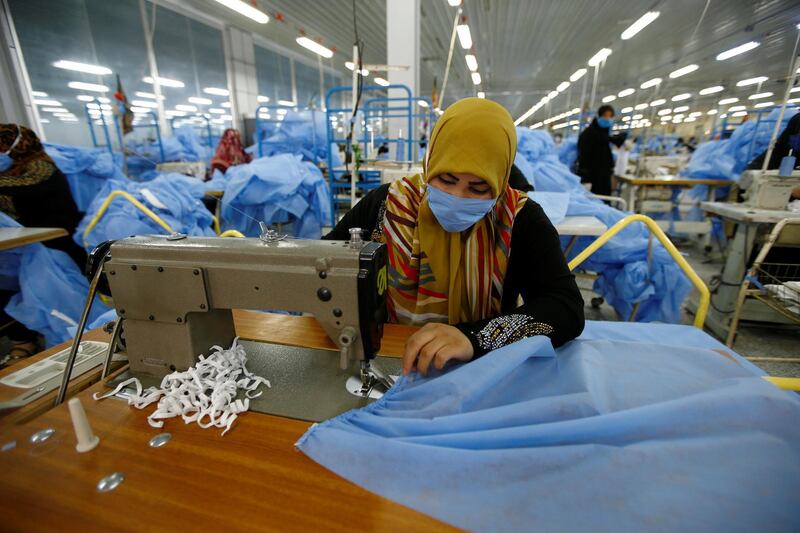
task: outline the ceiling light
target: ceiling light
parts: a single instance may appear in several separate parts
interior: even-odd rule
[[[269,20],[268,15],[241,0],[215,0],[219,3],[261,24],[266,24]]]
[[[471,49],[472,45],[472,40],[470,31],[469,26],[465,24],[457,25],[457,32],[460,43],[463,49],[467,50]]]
[[[732,98],[727,98],[723,99],[718,102],[719,105],[726,105],[738,102],[739,99],[735,97],[730,97]]]
[[[739,117],[746,116],[748,112],[744,111],[739,111],[734,113],[730,116],[735,117]]]
[[[106,97],[101,96],[96,98],[98,99],[97,100],[103,103],[110,103],[110,99]]]
[[[768,77],[764,76],[752,78],[742,80],[736,83],[737,87],[742,87],[761,83],[768,80]]]
[[[140,91],[136,91],[134,95],[142,98],[157,99],[157,96],[153,93]],[[166,98],[162,95],[159,100],[163,100]]]
[[[648,104],[646,103],[640,103],[633,108],[636,110],[642,110],[648,108]]]
[[[682,93],[671,98],[671,101],[675,102],[685,100],[691,98],[691,94],[689,93]]]
[[[636,114],[631,117],[633,121],[634,120],[638,120],[643,118],[643,115],[641,114]]]
[[[43,124],[50,123],[49,119],[40,119],[39,122]]]
[[[462,0],[448,0],[448,4],[453,7],[457,7],[461,4]]]
[[[749,97],[750,100],[754,100],[758,99],[767,98],[773,96],[773,92],[763,92],[765,93],[760,93],[754,94],[750,96]]]
[[[423,100],[418,100],[417,102],[420,107],[427,108],[429,107],[429,103],[427,101]]]
[[[68,83],[68,87],[73,89],[84,90],[95,92],[108,92],[109,88],[104,85],[96,84],[74,81]]]
[[[628,88],[623,90],[618,93],[618,97],[625,97],[634,93],[635,89],[632,88]]]
[[[207,98],[193,96],[186,99],[191,103],[202,105],[208,105],[212,104],[212,100]]]
[[[42,106],[49,106],[58,107],[62,105],[59,101],[51,99],[34,99],[34,103],[37,105]]]
[[[630,116],[625,116],[620,119],[624,122],[631,121]]]
[[[56,113],[67,112],[67,109],[62,107],[44,107],[40,110],[47,112]]]
[[[477,72],[473,72],[471,76],[472,78],[473,84],[478,85],[481,83],[481,77],[479,73]]]
[[[481,91],[480,90],[477,94],[477,97],[483,99],[486,97],[485,92]]]
[[[132,100],[131,105],[144,108],[157,108],[158,104],[155,102],[153,102],[145,100]]]
[[[97,75],[108,75],[112,74],[112,70],[104,66],[88,64],[66,60],[60,60],[53,63],[54,67],[62,69],[87,73]]]
[[[569,77],[569,81],[571,82],[575,82],[577,81],[586,74],[587,70],[586,68],[582,68],[577,70]]]
[[[554,90],[547,94],[548,101],[549,101],[555,98],[559,94],[558,91],[557,91]]]
[[[608,57],[612,52],[612,50],[608,48],[602,48],[588,61],[588,65],[592,67],[596,67]]]
[[[705,88],[699,91],[699,95],[707,95],[714,94],[720,92],[724,90],[724,86],[713,86],[711,87]]]
[[[623,114],[628,113],[632,111],[633,111],[633,107],[624,107],[626,108],[622,108],[620,112]]]
[[[716,56],[716,60],[720,61],[725,60],[753,49],[759,46],[761,44],[758,42],[752,41],[736,47],[721,53]]]
[[[476,57],[472,54],[469,54],[465,55],[465,60],[468,67],[470,71],[474,72],[478,70],[478,65]]]
[[[564,81],[559,84],[556,89],[558,92],[562,92],[567,89],[570,85],[570,82],[566,81]]]
[[[48,97],[48,94],[46,92],[38,91],[32,91],[31,94],[33,97],[46,98]]]
[[[647,81],[641,84],[639,88],[644,89],[651,87],[656,86],[660,84],[662,80],[661,78],[654,78],[652,79]]]
[[[333,51],[317,42],[305,36],[300,37],[296,38],[296,42],[301,46],[309,50],[322,57],[327,58],[331,58],[333,55]]]
[[[693,112],[689,114],[689,117],[697,117],[702,115],[704,113],[700,112]]]
[[[355,67],[353,63],[349,61],[346,61],[345,64],[346,68],[347,68],[352,71],[353,71]],[[362,69],[361,72],[362,76],[368,76],[370,71],[366,69]]]
[[[663,109],[658,111],[658,115],[661,116],[669,115],[673,112],[672,111],[671,109]]]
[[[718,110],[716,109],[711,109],[705,114],[710,115],[714,115],[718,113]]]
[[[695,71],[699,69],[699,66],[695,64],[689,65],[676,70],[670,73],[669,76],[672,79],[680,77]]]
[[[279,105],[293,107],[297,105],[295,101],[285,100],[280,100],[280,98],[277,102]]]
[[[687,111],[689,108],[689,106],[680,106],[673,109],[674,114],[675,113],[679,113]]]
[[[664,104],[667,101],[664,99],[658,99],[651,102],[649,103],[650,107],[656,107]]]
[[[151,111],[151,110],[145,107],[131,106],[130,110],[136,113],[147,113]]]
[[[740,105],[738,106],[734,106],[730,107],[728,111],[731,112],[741,111],[746,109],[746,106]]]
[[[179,105],[175,105],[175,109],[181,111],[191,112],[195,112],[197,111],[197,107],[193,105],[181,104],[177,104]]]
[[[260,95],[257,96],[257,101],[260,103],[266,103],[270,101],[270,98],[266,96]]]
[[[229,96],[229,90],[224,88],[207,87],[203,89],[204,93],[213,95],[222,96]]]
[[[794,98],[787,100],[787,103],[796,103],[800,102],[800,98]]]
[[[775,105],[774,102],[770,101],[766,102],[762,102],[754,105],[755,108],[759,108],[770,107]]]
[[[224,109],[220,108],[209,108],[208,111],[209,113],[214,114],[226,114],[226,112]]]
[[[229,108],[231,107],[231,103],[229,102],[224,102],[220,104],[220,107],[225,108]]]
[[[165,78],[158,76],[159,86],[178,88],[183,88],[184,84],[182,81]],[[150,84],[154,84],[153,78],[149,76],[143,77],[143,82]]]
[[[389,81],[385,80],[384,78],[378,77],[374,77],[374,82],[381,86],[386,86],[390,85]]]
[[[95,97],[94,97],[90,95],[77,95],[76,99],[77,98],[80,101],[86,102],[90,102],[95,100]]]
[[[691,116],[689,116],[689,117],[683,120],[683,122],[692,122],[696,121],[696,118]]]
[[[624,31],[623,31],[620,39],[627,40],[633,37],[643,29],[659,17],[660,12],[656,11],[647,12]]]
[[[602,98],[602,103],[609,103],[615,100],[616,100],[617,97],[614,95],[609,95]]]

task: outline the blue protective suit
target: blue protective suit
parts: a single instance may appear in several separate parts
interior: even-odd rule
[[[45,151],[53,160],[59,170],[64,173],[68,181],[73,198],[79,211],[85,212],[89,205],[97,194],[108,180],[125,180],[126,178],[122,170],[122,155],[117,153],[112,157],[110,152],[102,148],[82,148],[74,146],[44,143]]]

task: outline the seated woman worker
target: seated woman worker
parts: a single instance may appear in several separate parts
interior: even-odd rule
[[[440,369],[450,360],[469,361],[518,340],[535,335],[547,335],[556,347],[578,336],[584,328],[583,299],[563,257],[558,234],[539,205],[508,185],[517,143],[515,128],[510,114],[496,102],[470,97],[451,105],[439,119],[432,133],[423,174],[407,177],[373,190],[345,215],[326,239],[347,240],[350,228],[359,227],[371,232],[372,240],[386,243],[388,251],[388,285],[387,302],[389,322],[423,326],[407,340],[403,361],[404,374],[417,370],[424,375],[433,367]]]

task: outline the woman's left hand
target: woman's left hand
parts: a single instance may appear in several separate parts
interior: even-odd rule
[[[403,374],[406,375],[415,369],[425,376],[432,364],[436,369],[442,369],[448,360],[470,361],[474,354],[471,342],[460,330],[453,326],[439,323],[428,323],[412,335],[407,341],[403,358]]]

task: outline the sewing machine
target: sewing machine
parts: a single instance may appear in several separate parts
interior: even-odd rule
[[[779,176],[777,170],[770,170],[763,172],[759,170],[748,170],[743,173],[739,181],[740,188],[744,191],[745,205],[755,208],[781,210],[786,209],[792,189],[800,187],[800,171],[794,171],[791,176],[783,177]]]
[[[380,347],[385,319],[386,261],[385,244],[361,241],[360,230],[354,227],[351,241],[293,240],[267,230],[258,238],[222,238],[188,237],[178,234],[170,236],[136,236],[116,241],[99,248],[90,258],[107,281],[122,328],[131,374],[138,377],[160,378],[173,371],[185,370],[214,345],[229,346],[235,337],[232,309],[270,310],[311,312],[339,349],[338,366],[344,370],[355,360],[360,363],[360,386],[366,397],[378,382],[388,389],[392,381],[370,364]]]

